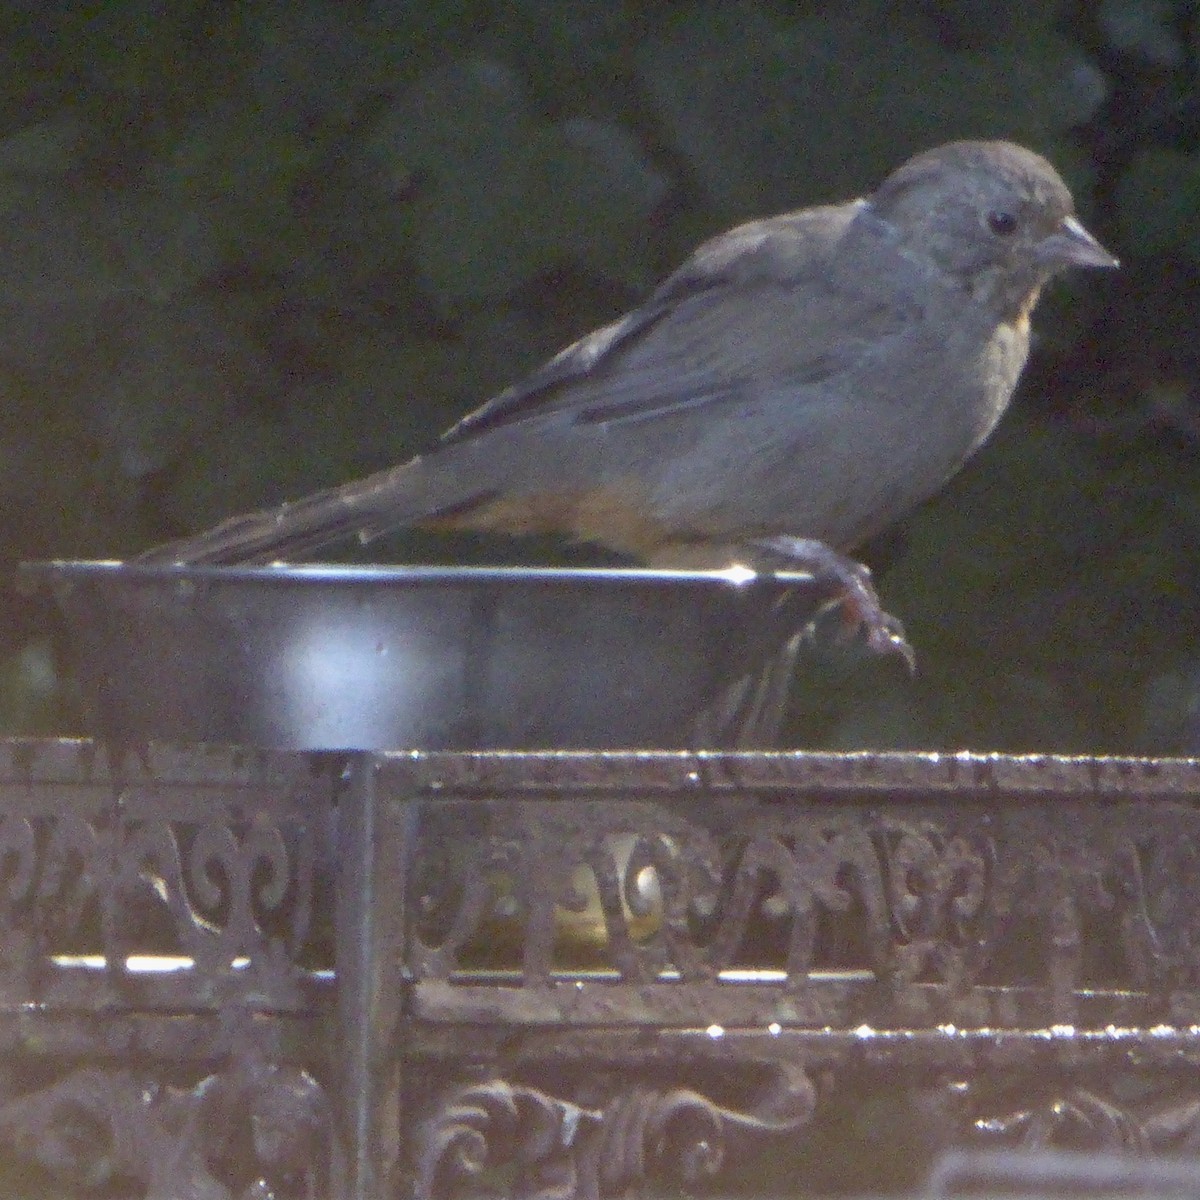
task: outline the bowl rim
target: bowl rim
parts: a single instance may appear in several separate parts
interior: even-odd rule
[[[53,559],[20,562],[17,577],[26,584],[89,580],[129,582],[259,583],[268,586],[307,586],[403,584],[409,586],[466,585],[551,586],[712,586],[741,588],[751,586],[806,587],[816,582],[812,573],[792,571],[758,571],[737,564],[723,569],[696,570],[638,567],[531,567],[500,565],[283,563],[250,566],[234,565],[148,564],[116,559]]]

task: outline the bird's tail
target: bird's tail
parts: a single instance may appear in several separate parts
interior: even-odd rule
[[[479,479],[470,479],[470,472],[427,470],[426,459],[420,459],[272,508],[233,517],[206,531],[163,543],[140,554],[132,561],[145,564],[235,565],[294,560],[354,535],[365,541],[393,529],[402,528],[469,504],[480,492]]]

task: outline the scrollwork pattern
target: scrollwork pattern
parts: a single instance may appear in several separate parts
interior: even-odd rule
[[[421,1126],[417,1135],[415,1197],[422,1200],[476,1186],[488,1171],[508,1170],[516,1174],[506,1192],[516,1200],[594,1200],[620,1194],[661,1172],[690,1187],[716,1174],[725,1162],[732,1137],[783,1134],[802,1128],[813,1116],[816,1092],[803,1069],[792,1062],[774,1066],[771,1087],[753,1111],[735,1110],[690,1087],[641,1084],[614,1088],[605,1103],[579,1104],[531,1086],[495,1078],[457,1088],[444,1098]]]
[[[252,1055],[186,1087],[124,1069],[80,1068],[41,1089],[0,1104],[0,1139],[18,1155],[39,1165],[58,1185],[87,1192],[106,1191],[125,1181],[137,1181],[147,1200],[184,1197],[194,1200],[240,1200],[263,1195],[300,1200],[324,1200],[340,1186],[340,1170],[329,1103],[320,1085],[305,1071],[272,1065]]]
[[[127,969],[132,956],[167,956],[187,963],[187,972],[175,971],[176,1002],[191,981],[194,999],[203,1002],[236,976],[235,988],[250,985],[272,1006],[294,1007],[298,1002],[296,963],[311,943],[316,834],[304,819],[282,825],[262,819],[196,822],[163,818],[117,821],[70,811],[57,815],[0,814],[0,993],[16,999],[37,999],[66,958],[79,963],[104,961],[107,981],[121,990],[133,985]],[[112,1003],[112,997],[95,993],[96,1004]]]
[[[472,800],[470,822],[445,796],[423,830],[415,858],[428,869],[414,876],[410,959],[416,978],[451,979],[487,930],[501,926],[519,950],[523,983],[542,987],[553,973],[554,931],[563,914],[594,909],[595,941],[621,980],[636,985],[675,977],[680,983],[713,982],[747,963],[774,969],[791,989],[807,988],[813,971],[854,968],[888,985],[893,996],[933,986],[951,997],[999,987],[1041,990],[1046,1018],[1074,1020],[1078,991],[1100,985],[1154,992],[1193,986],[1200,972],[1200,921],[1189,906],[1171,902],[1180,887],[1200,886],[1199,831],[1167,822],[1079,812],[1068,830],[1048,809],[1011,812],[984,820],[948,809],[749,808],[742,824],[716,827],[649,804],[592,802],[586,805]],[[833,946],[831,930],[854,927],[850,950]]]
[[[975,1116],[971,1129],[978,1144],[1009,1146],[1027,1151],[1058,1149],[1144,1155],[1163,1154],[1195,1156],[1200,1153],[1200,1095],[1192,1085],[1162,1084],[1153,1089],[1144,1085],[1127,1087],[1130,1094],[1123,1098],[1095,1087],[1066,1084],[1060,1092],[1047,1094],[1045,1086],[1026,1089],[1036,1097],[1028,1104],[997,1113]]]

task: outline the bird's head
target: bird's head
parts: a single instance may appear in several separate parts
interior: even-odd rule
[[[1116,267],[1117,261],[1077,220],[1070,191],[1050,163],[1041,156],[1012,143],[962,141],[915,155],[888,177],[867,202],[869,210],[885,223],[903,253],[952,278],[975,299],[1005,317],[1028,311],[1042,286],[1056,274],[1071,267]]]

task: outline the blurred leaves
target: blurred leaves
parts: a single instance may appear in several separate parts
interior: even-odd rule
[[[668,133],[712,202],[728,213],[759,211],[834,196],[857,194],[908,155],[931,144],[960,137],[1010,137],[1047,149],[1060,134],[1091,117],[1106,96],[1103,76],[1072,43],[1035,24],[1026,37],[974,53],[950,52],[934,38],[928,25],[900,9],[889,21],[878,20],[878,5],[839,5],[831,13],[790,20],[766,5],[738,0],[733,3],[692,5],[680,11],[665,34],[648,42],[636,55],[638,73]],[[813,155],[813,146],[836,146],[836,154]]]
[[[414,258],[430,291],[444,306],[504,295],[534,276],[574,257],[621,281],[646,283],[633,255],[635,242],[621,234],[647,220],[669,186],[628,132],[615,125],[580,116],[552,124],[537,119],[530,110],[521,81],[513,70],[495,61],[473,60],[450,65],[421,79],[377,125],[369,142],[399,200],[409,193],[408,209]]]
[[[1040,360],[1060,365],[1026,382],[1027,405],[944,497],[909,523],[909,546],[881,582],[888,604],[907,618],[923,667],[916,682],[824,643],[798,689],[796,738],[836,745],[972,743],[979,746],[1163,747],[1194,730],[1196,548],[1200,540],[1194,283],[1200,252],[1200,131],[1196,68],[1200,23],[1191,0],[1066,0],[999,7],[984,0],[649,1],[444,0],[440,2],[300,0],[120,0],[90,4],[23,2],[0,12],[0,472],[6,557],[107,556],[408,457],[460,415],[565,343],[628,308],[705,236],[742,217],[863,193],[911,151],[957,136],[1014,136],[1049,154],[1067,176],[1089,223],[1128,261],[1137,289],[1057,288],[1038,311]],[[43,729],[53,689],[42,625],[13,615],[1,646],[0,724]],[[466,553],[417,537],[398,553]]]
[[[1165,149],[1149,149],[1136,156],[1124,174],[1119,194],[1119,206],[1122,236],[1132,254],[1148,257],[1177,253],[1200,263],[1200,220],[1200,154],[1191,154]]]
[[[1098,7],[1101,26],[1113,50],[1132,54],[1156,66],[1173,67],[1181,65],[1185,58],[1185,51],[1176,26],[1178,14],[1170,0],[1101,0]]]

